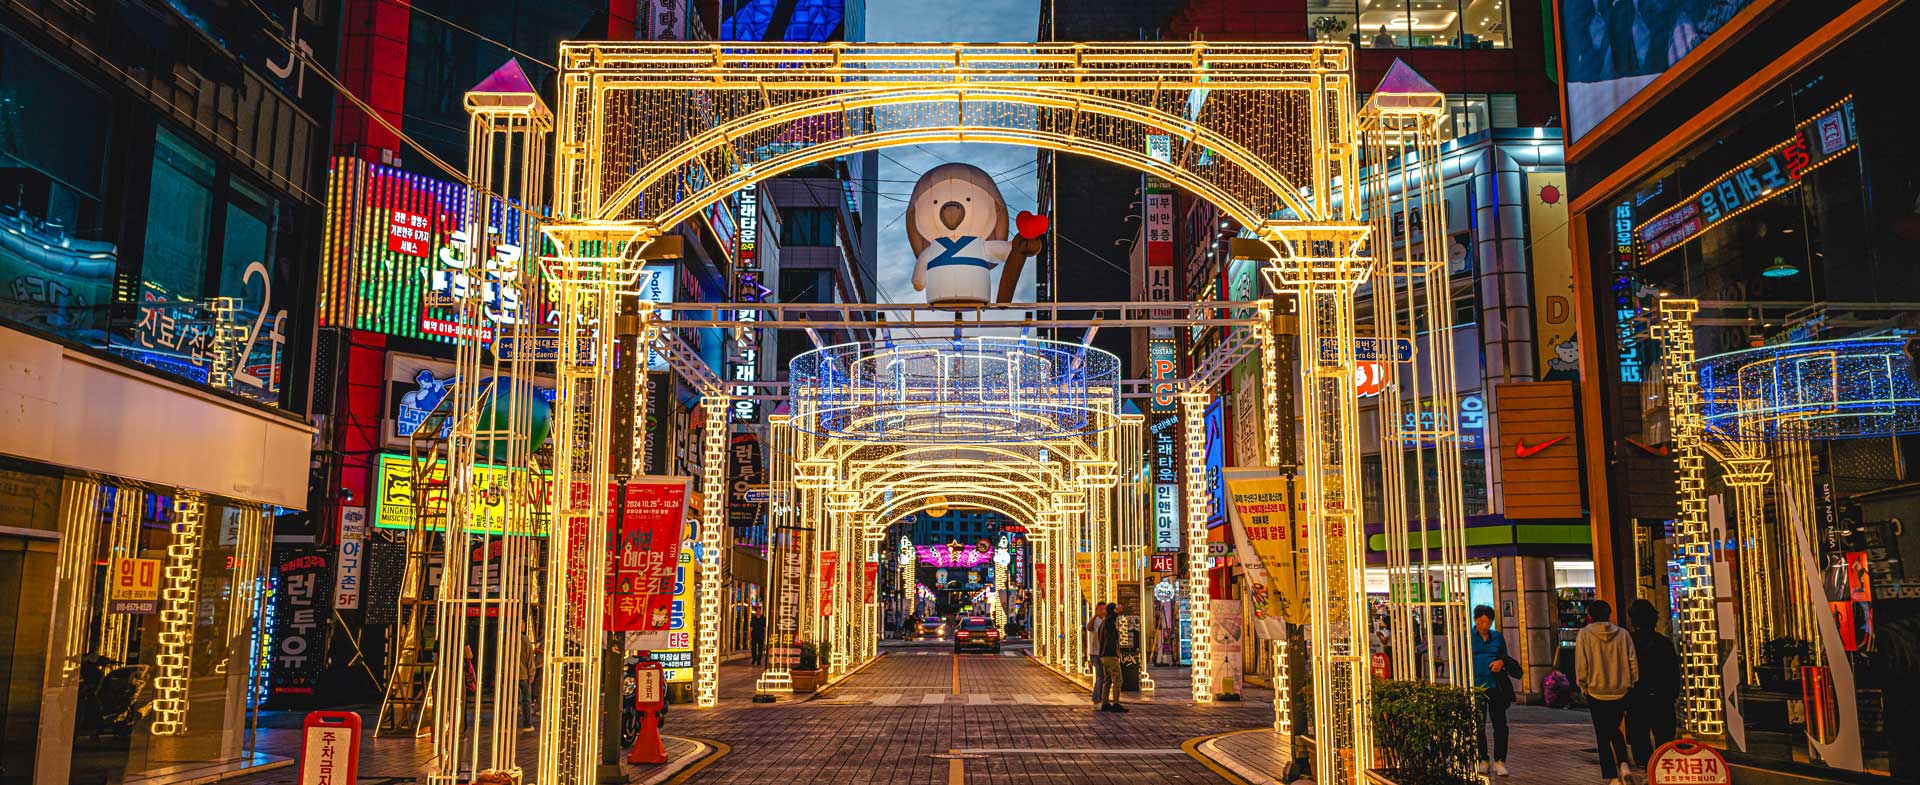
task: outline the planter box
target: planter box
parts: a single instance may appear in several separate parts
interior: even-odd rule
[[[805,671],[795,669],[790,671],[790,675],[793,691],[797,693],[814,693],[825,680],[826,673],[824,669]]]

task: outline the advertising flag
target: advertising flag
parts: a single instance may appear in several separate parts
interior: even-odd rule
[[[1263,635],[1272,641],[1284,637],[1283,620],[1298,624],[1306,623],[1306,608],[1298,566],[1298,532],[1293,530],[1287,506],[1291,497],[1287,480],[1270,469],[1253,468],[1249,469],[1229,469],[1224,472],[1230,500],[1230,518],[1236,553],[1247,574],[1255,619]]]

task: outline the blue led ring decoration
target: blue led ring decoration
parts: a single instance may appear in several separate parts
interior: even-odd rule
[[[1707,431],[1716,438],[1743,441],[1868,438],[1920,433],[1920,385],[1916,385],[1912,363],[1904,352],[1905,338],[1897,336],[1878,336],[1766,346],[1715,355],[1697,361]]]
[[[985,336],[968,338],[846,343],[817,349],[796,356],[788,367],[794,428],[820,435],[864,441],[906,444],[974,444],[1043,442],[1092,434],[1114,427],[1119,409],[1120,363],[1112,354],[1079,344],[1030,338]]]

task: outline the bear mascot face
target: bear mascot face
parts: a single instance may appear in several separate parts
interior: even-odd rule
[[[990,270],[1007,260],[1009,217],[1004,198],[991,176],[976,166],[950,162],[926,171],[915,184],[905,217],[909,243],[916,257],[914,283],[916,290],[925,291],[930,304],[966,304],[992,301]]]

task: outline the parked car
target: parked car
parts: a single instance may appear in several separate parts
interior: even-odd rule
[[[1002,642],[1000,632],[990,618],[979,616],[963,617],[959,622],[955,634],[955,652],[959,653],[969,648],[985,648],[997,654],[1001,652]]]

